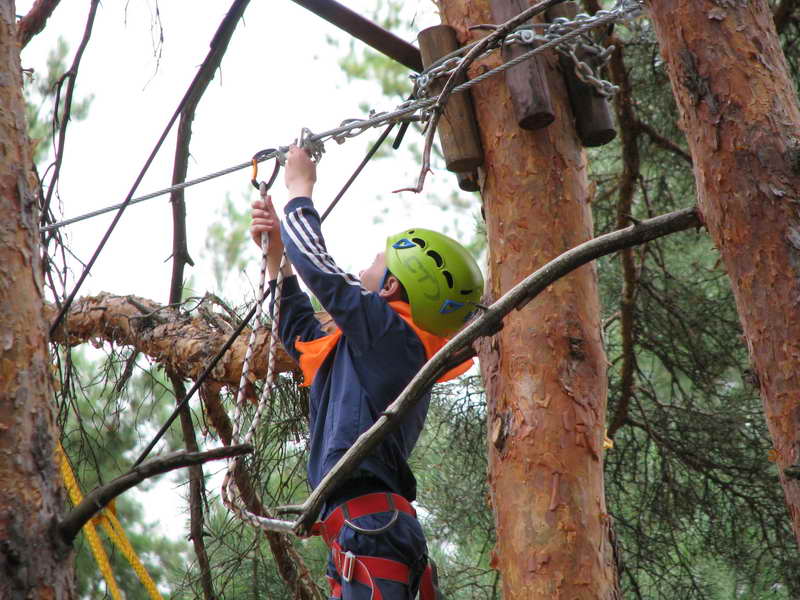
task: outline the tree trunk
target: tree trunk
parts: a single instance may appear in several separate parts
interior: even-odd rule
[[[730,278],[738,311],[758,381],[777,458],[777,464],[796,538],[800,544],[800,482],[785,477],[784,469],[800,459],[800,319],[797,312],[800,289],[800,109],[766,0],[742,3],[701,0],[668,0],[653,3],[651,15],[681,114],[681,126],[686,134],[693,159],[699,207]]]
[[[490,478],[498,541],[492,559],[502,578],[504,599],[605,599],[618,597],[618,582],[609,535],[611,524],[606,510],[603,479],[603,446],[607,388],[606,360],[601,341],[597,285],[594,267],[586,266],[561,280],[522,310],[507,317],[503,331],[481,345],[480,360],[488,399]],[[578,140],[555,56],[547,53],[546,76],[557,119],[547,128],[531,132],[518,128],[503,76],[493,77],[472,89],[486,159],[481,180],[489,243],[489,295],[491,301],[545,262],[592,237],[593,232],[585,157]],[[443,21],[458,29],[462,45],[479,35],[466,29],[471,25],[493,22],[486,0],[462,2],[441,0]],[[497,52],[472,67],[471,77],[500,64]]]
[[[0,598],[73,598],[70,550],[57,542],[54,525],[65,498],[55,455],[55,426],[52,411],[51,365],[48,354],[48,335],[43,310],[41,267],[37,238],[37,215],[33,182],[28,179],[31,169],[31,155],[26,130],[25,110],[21,90],[21,72],[13,0],[0,0],[0,113],[0,147],[3,153],[0,168]]]

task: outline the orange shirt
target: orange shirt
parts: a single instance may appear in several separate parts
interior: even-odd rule
[[[304,387],[310,386],[317,372],[328,356],[336,346],[342,336],[341,330],[337,328],[333,333],[304,343],[298,339],[295,343],[295,347],[300,354],[300,366],[304,376]],[[420,328],[412,321],[409,303],[399,301],[389,302],[389,306],[409,325],[419,338],[425,350],[427,360],[430,360],[432,356],[448,342],[447,338],[439,337]],[[466,372],[473,365],[473,359],[468,360],[447,371],[436,382],[443,382],[452,379]]]

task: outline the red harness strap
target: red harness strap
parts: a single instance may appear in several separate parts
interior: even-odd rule
[[[341,578],[347,582],[356,581],[370,587],[372,600],[383,600],[382,594],[374,579],[379,578],[409,585],[410,577],[408,566],[400,562],[383,558],[359,555],[343,550],[337,540],[341,528],[346,524],[353,526],[349,521],[366,515],[385,512],[395,512],[395,516],[389,525],[393,523],[399,511],[416,517],[416,512],[406,499],[396,494],[384,493],[374,493],[355,498],[344,503],[338,507],[322,522],[316,523],[312,529],[312,535],[321,535],[331,550],[332,561]],[[424,571],[420,584],[420,600],[436,600],[436,593],[431,565],[429,564]],[[328,577],[332,598],[341,598],[342,589],[340,582]]]

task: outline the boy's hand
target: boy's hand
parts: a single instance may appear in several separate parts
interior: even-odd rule
[[[296,146],[292,146],[289,150],[285,167],[285,183],[289,193],[289,199],[300,197],[311,197],[316,179],[316,166],[309,156],[306,151]]]
[[[274,279],[279,268],[284,249],[280,229],[280,222],[270,196],[267,196],[252,203],[252,221],[250,229],[251,236],[256,245],[261,249],[261,235],[265,233],[269,235],[269,245],[267,258],[270,275]]]

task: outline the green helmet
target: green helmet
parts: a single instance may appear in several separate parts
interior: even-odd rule
[[[421,328],[434,334],[447,337],[455,333],[472,315],[483,293],[484,283],[482,274],[475,260],[463,246],[451,238],[435,231],[417,228],[403,231],[388,238],[385,255],[387,269],[402,283],[408,295],[413,321]]]

